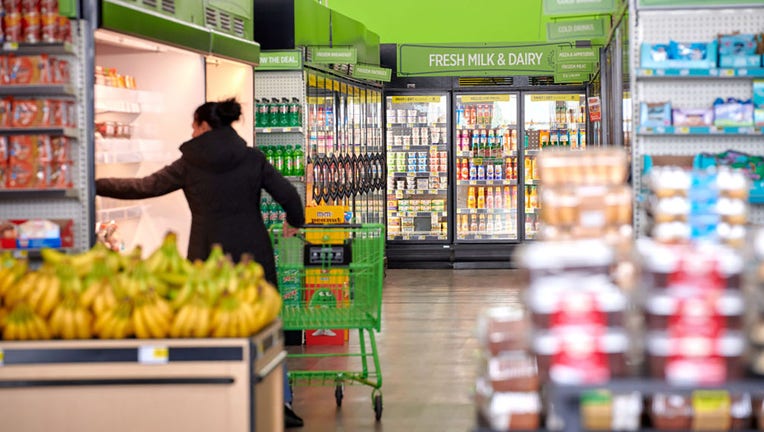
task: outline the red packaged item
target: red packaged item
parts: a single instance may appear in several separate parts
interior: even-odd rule
[[[39,43],[41,39],[41,20],[40,13],[35,11],[30,12],[26,12],[22,14],[22,29],[23,41],[27,43]]]
[[[40,17],[40,38],[42,42],[49,43],[54,43],[59,41],[59,29],[58,22],[59,18],[57,12],[43,12]]]
[[[6,128],[11,127],[12,109],[12,98],[4,98],[0,100],[0,128]]]
[[[14,12],[18,13],[22,13],[22,0],[3,0],[3,6],[5,10],[6,13],[10,13]]]
[[[72,32],[70,22],[68,18],[63,16],[58,16],[58,42],[72,42]]]
[[[62,163],[71,162],[70,145],[69,138],[61,136],[57,136],[55,137],[51,137],[51,143],[52,161]]]
[[[23,42],[22,21],[22,14],[19,12],[13,12],[7,11],[3,19],[3,30],[6,42]]]
[[[66,116],[66,127],[75,128],[77,127],[77,105],[72,101],[66,101],[66,107],[67,111]]]
[[[9,164],[15,164],[19,162],[32,162],[37,161],[37,153],[38,149],[37,142],[37,136],[29,135],[10,136],[9,145]]]
[[[51,77],[51,82],[58,84],[67,84],[71,81],[70,74],[69,66],[69,62],[63,59],[53,58],[50,63],[50,67],[52,72]]]
[[[8,166],[4,162],[0,162],[0,189],[5,189],[6,187],[7,180]]]
[[[71,188],[73,185],[71,167],[70,163],[54,163],[49,165],[46,175],[46,186],[50,188]]]
[[[37,155],[37,160],[42,163],[48,163],[52,162],[53,158],[53,153],[51,145],[51,137],[47,135],[36,135]]]
[[[39,178],[42,174],[39,169],[36,163],[25,161],[17,161],[9,164],[6,182],[7,187],[17,189],[34,188],[39,185]]]
[[[10,84],[10,70],[9,57],[7,56],[0,55],[0,84],[6,85]],[[2,28],[2,20],[0,20],[0,28]]]
[[[0,136],[0,165],[3,165],[7,164],[9,156],[9,145],[7,136]]]
[[[24,13],[36,12],[39,13],[41,4],[40,5],[40,0],[21,0],[21,12]]]
[[[12,109],[13,110],[12,123],[12,127],[46,127],[50,125],[50,107],[47,99],[14,99]]]
[[[47,55],[41,55],[39,56],[10,56],[8,69],[10,73],[10,84],[42,84],[51,83],[51,72],[49,63],[49,59]]]
[[[49,100],[50,112],[50,126],[57,127],[64,127],[66,124],[66,112],[65,101],[56,99]]]
[[[59,10],[58,5],[58,0],[40,0],[40,10],[41,14],[53,14],[58,15]]]

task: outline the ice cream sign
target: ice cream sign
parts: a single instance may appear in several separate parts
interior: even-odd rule
[[[571,44],[541,42],[528,44],[473,44],[456,45],[434,44],[403,44],[398,46],[398,76],[466,76],[542,75],[554,73],[557,54],[561,49],[571,49]]]

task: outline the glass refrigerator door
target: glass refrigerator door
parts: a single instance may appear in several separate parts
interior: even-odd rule
[[[448,132],[447,124],[448,112],[447,95],[388,96],[386,101],[387,127],[387,151],[388,181],[387,188],[388,198],[387,215],[389,240],[445,241],[448,237]]]
[[[517,240],[517,210],[518,166],[517,149],[518,135],[517,126],[518,120],[517,95],[512,94],[494,95],[456,95],[456,144],[456,237],[457,241]]]
[[[536,158],[540,151],[553,148],[563,148],[575,150],[585,149],[587,144],[586,127],[586,108],[585,95],[581,94],[526,94],[524,102],[524,127],[525,133],[523,147],[524,154],[523,167],[525,226],[525,239],[535,239],[539,231],[541,202],[539,191],[539,181],[536,165]]]

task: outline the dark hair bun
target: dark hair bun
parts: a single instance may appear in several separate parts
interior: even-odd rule
[[[222,125],[227,126],[236,121],[240,118],[242,111],[241,105],[233,98],[231,98],[217,103],[215,109],[216,109],[216,113],[222,124]]]

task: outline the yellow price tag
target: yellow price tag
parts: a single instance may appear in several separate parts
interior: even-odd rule
[[[4,364],[4,352],[1,348],[0,350],[0,366],[3,366]]]
[[[651,69],[644,69],[643,71],[643,75],[646,76],[652,76],[654,73],[655,72]]]
[[[584,95],[574,94],[535,94],[530,96],[530,100],[534,102],[555,101],[562,101],[579,102]]]
[[[505,94],[503,95],[474,95],[462,96],[461,101],[464,103],[493,102],[510,102],[510,94]]]
[[[167,364],[169,361],[169,349],[165,346],[143,346],[138,348],[138,362],[142,364]]]
[[[722,69],[720,75],[726,77],[731,77],[735,75],[735,71],[732,69]]]
[[[392,96],[392,103],[439,103],[441,100],[441,96]]]
[[[679,133],[682,134],[689,134],[690,132],[690,131],[689,127],[680,127],[678,130]]]

